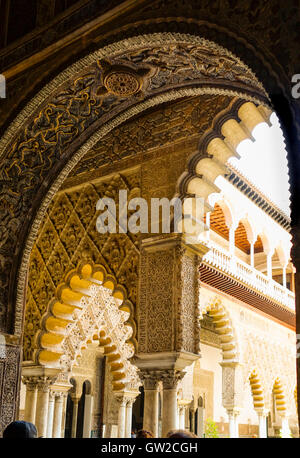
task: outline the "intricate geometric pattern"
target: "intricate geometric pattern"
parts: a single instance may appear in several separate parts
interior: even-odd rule
[[[64,192],[57,195],[50,206],[44,220],[40,234],[32,251],[28,281],[28,290],[26,308],[24,338],[24,360],[31,360],[34,347],[34,336],[40,328],[40,321],[56,288],[64,277],[67,271],[74,267],[86,256],[95,262],[104,265],[107,270],[115,275],[118,282],[128,289],[128,298],[136,305],[136,286],[138,282],[137,273],[139,258],[139,253],[135,243],[127,234],[100,234],[96,229],[96,219],[99,214],[96,210],[96,203],[100,197],[115,195],[119,189],[127,189],[130,193],[130,189],[126,176],[117,175],[113,178],[96,184],[87,184],[79,190]],[[134,181],[130,174],[128,180]]]

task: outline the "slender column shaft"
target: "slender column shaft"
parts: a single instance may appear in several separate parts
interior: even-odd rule
[[[124,438],[125,436],[125,431],[126,413],[126,402],[125,400],[121,400],[119,404],[118,424],[118,437],[120,438]]]
[[[290,437],[291,432],[289,426],[288,417],[283,417],[282,420],[282,438],[290,438],[291,436]]]
[[[132,420],[132,410],[133,400],[132,402],[131,400],[127,402],[126,409],[126,418],[125,433],[125,437],[127,438],[131,438]]]
[[[49,389],[50,381],[45,376],[38,384],[37,402],[36,407],[36,415],[35,424],[37,428],[38,432],[38,436],[46,437],[47,431],[48,412],[49,396]]]
[[[259,438],[267,438],[267,431],[266,416],[264,415],[259,415]]]
[[[233,226],[231,226],[229,230],[229,251],[231,255],[234,255],[235,249],[235,227]]]
[[[169,431],[177,428],[177,390],[178,382],[184,377],[184,372],[179,371],[170,369],[172,370],[161,371],[161,375],[163,383],[163,397],[162,420],[162,437],[166,437],[166,436]]]
[[[235,437],[238,438],[239,438],[239,423],[236,415],[235,418]]]
[[[286,270],[287,266],[285,265],[283,268],[283,285],[286,289],[287,283],[286,274]]]
[[[271,252],[267,254],[267,275],[269,279],[272,279],[272,254]]]
[[[229,414],[229,437],[231,438],[235,438],[236,431],[235,426],[235,416],[233,414]]]
[[[171,389],[163,389],[163,402],[162,425],[162,436],[165,437],[170,430],[176,429],[177,423],[177,392],[176,388]]]
[[[204,408],[202,407],[198,407],[198,413],[197,411],[198,416],[197,427],[197,434],[199,437],[203,437],[204,433]]]
[[[51,438],[52,437],[53,421],[54,407],[55,397],[54,393],[50,391],[49,396],[48,414],[47,431],[47,438]]]
[[[27,380],[23,382],[27,383],[26,384],[26,392],[25,407],[24,420],[35,424],[36,403],[37,401],[37,383],[32,380]]]
[[[157,388],[153,389],[144,389],[144,408],[143,429],[153,432],[154,437],[158,437],[158,392]]]
[[[83,434],[83,438],[89,438],[91,434],[92,416],[93,396],[91,395],[85,395],[85,400],[84,417]]]
[[[195,414],[194,410],[191,410],[191,432],[195,432]]]
[[[71,436],[72,438],[76,438],[77,428],[78,407],[78,405],[79,399],[75,398],[73,400],[73,404],[72,421],[72,427]]]
[[[54,416],[53,419],[53,437],[56,438],[60,438],[61,436],[61,432],[63,409],[63,403],[64,399],[62,394],[60,393],[55,396]]]
[[[68,394],[66,391],[63,396],[63,407],[62,424],[61,433],[61,437],[65,437],[65,426],[66,418],[67,400]]]
[[[251,267],[255,268],[254,267],[254,242],[251,242],[250,245],[250,263]]]

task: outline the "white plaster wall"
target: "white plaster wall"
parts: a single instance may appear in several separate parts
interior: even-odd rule
[[[214,391],[213,395],[214,403],[213,408],[214,416],[213,420],[217,422],[221,421],[220,417],[224,418],[227,423],[228,419],[226,411],[222,405],[222,368],[219,363],[222,361],[222,357],[221,350],[217,348],[209,346],[205,344],[201,344],[201,351],[200,368],[204,370],[211,371],[214,373]]]

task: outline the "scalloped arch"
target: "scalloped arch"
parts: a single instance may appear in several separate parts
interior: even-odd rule
[[[235,148],[244,140],[253,140],[252,135],[252,131],[258,124],[265,123],[270,124],[270,117],[273,110],[261,105],[256,105],[252,102],[242,102],[239,100],[233,102],[231,108],[230,113],[221,113],[216,118],[211,129],[202,136],[199,143],[198,151],[189,158],[187,169],[181,176],[177,184],[177,188],[178,194],[182,197],[188,196],[195,198],[200,197],[204,198],[204,212],[213,211],[209,201],[209,196],[214,193],[218,193],[221,191],[215,183],[216,178],[227,173],[226,163],[230,157],[240,158]]]
[[[71,372],[72,368],[81,356],[83,350],[94,340],[99,340],[99,345],[104,348],[104,353],[107,357],[112,374],[114,391],[119,391],[133,385],[138,386],[139,380],[136,367],[132,365],[129,361],[137,350],[136,327],[133,317],[133,305],[127,298],[126,290],[120,285],[112,275],[108,274],[104,266],[86,262],[82,262],[78,266],[67,273],[63,283],[57,287],[55,297],[51,299],[46,313],[42,318],[42,328],[36,336],[36,349],[34,353],[35,363],[46,367],[57,367],[66,372]]]
[[[223,305],[220,299],[216,299],[207,304],[202,310],[200,316],[202,320],[204,314],[209,313],[213,320],[217,333],[220,337],[223,360],[223,362],[236,362],[239,358],[238,345],[231,319],[229,313]]]
[[[265,403],[263,389],[261,381],[259,376],[256,370],[254,369],[251,373],[249,377],[249,380],[253,398],[253,401],[254,409],[261,409],[265,408]]]
[[[283,386],[278,376],[275,380],[273,387],[273,392],[275,399],[276,408],[278,412],[285,413],[286,411],[286,400]]]

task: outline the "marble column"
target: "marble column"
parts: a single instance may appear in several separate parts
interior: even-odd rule
[[[264,410],[260,410],[262,411],[257,411],[259,422],[259,438],[267,438],[267,422],[266,420],[268,415],[268,411]]]
[[[61,436],[63,409],[64,400],[63,393],[57,392],[55,395],[54,415],[53,418],[53,432],[52,437],[55,438],[60,438]]]
[[[36,413],[35,424],[37,428],[38,432],[38,436],[46,437],[47,433],[48,412],[49,398],[49,388],[51,381],[50,377],[39,377],[38,386],[37,398],[36,409]]]
[[[153,433],[154,437],[158,437],[158,379],[154,372],[144,372],[141,376],[144,383],[144,408],[143,425],[143,429],[144,429]]]
[[[184,377],[184,372],[178,370],[174,370],[170,370],[162,371],[163,393],[163,401],[162,424],[162,437],[166,437],[166,436],[169,431],[177,428],[177,390],[178,382]]]
[[[250,263],[251,267],[255,268],[254,267],[254,246],[255,242],[251,242],[250,245]]]
[[[286,263],[283,267],[283,285],[286,289],[287,284],[287,280],[286,275],[287,264]]]
[[[49,395],[48,415],[47,428],[47,438],[52,438],[53,420],[54,408],[55,396],[55,392],[54,392],[50,390]]]
[[[62,422],[61,433],[61,437],[64,437],[65,435],[65,428],[66,418],[67,402],[68,392],[65,392],[63,396],[63,409]]]
[[[229,253],[234,256],[235,250],[235,233],[236,227],[232,225],[229,228]]]
[[[125,436],[127,438],[131,438],[132,424],[132,408],[134,401],[134,399],[129,399],[127,402],[126,407],[126,411]]]
[[[291,438],[291,430],[290,432],[288,417],[283,415],[282,420],[281,437],[284,438]]]
[[[190,428],[191,432],[195,433],[195,412],[192,408],[190,411],[191,418],[190,416],[191,420],[191,423]]]
[[[229,437],[232,438],[237,438],[239,437],[239,433],[238,422],[237,418],[239,414],[239,411],[235,409],[232,409],[227,411],[229,420]]]
[[[202,407],[198,406],[197,413],[197,432],[196,432],[199,437],[203,437],[204,435],[205,430],[204,429],[204,407]]]
[[[24,420],[35,424],[36,403],[37,401],[37,378],[35,377],[23,377],[22,379],[24,384],[26,385],[26,392],[25,407]]]
[[[126,413],[126,410],[127,398],[123,395],[116,396],[119,408],[118,417],[118,438],[124,438],[125,436]]]
[[[72,398],[73,402],[72,422],[72,427],[71,436],[72,438],[76,438],[77,428],[78,407],[79,399],[79,398]]]
[[[272,260],[273,252],[268,252],[267,255],[267,277],[270,279],[272,279]]]
[[[86,393],[85,398],[84,416],[83,433],[83,438],[89,438],[91,434],[92,417],[93,401],[93,396],[89,394],[87,395]]]

